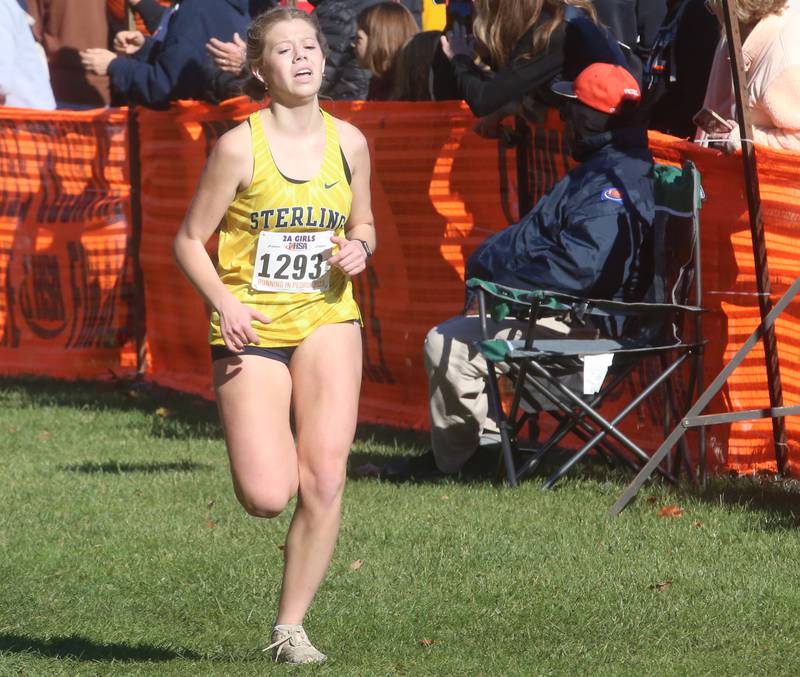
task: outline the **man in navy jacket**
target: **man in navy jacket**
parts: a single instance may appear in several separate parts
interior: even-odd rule
[[[467,261],[466,278],[477,277],[513,287],[547,289],[581,296],[632,301],[646,298],[653,282],[653,257],[651,227],[654,218],[653,161],[647,143],[646,130],[636,124],[635,106],[641,98],[638,83],[623,66],[595,62],[583,70],[573,82],[556,83],[552,90],[571,98],[562,111],[573,155],[581,163],[553,187],[521,221],[488,238]],[[487,364],[472,343],[480,338],[479,317],[464,315],[447,320],[428,332],[425,343],[425,360],[429,383],[432,450],[423,456],[394,460],[382,470],[387,479],[422,479],[461,472],[480,445],[497,427],[489,418],[485,389]],[[507,319],[490,329],[496,338],[520,338],[525,323]],[[552,320],[539,327],[542,337],[566,337],[572,330],[568,325]]]
[[[174,99],[201,99],[207,85],[209,57],[205,45],[212,37],[227,41],[236,33],[244,35],[250,20],[250,0],[183,0],[153,36],[145,39],[130,59],[103,49],[85,50],[81,55],[86,69],[99,74],[107,72],[115,89],[129,102],[156,108],[166,107]]]

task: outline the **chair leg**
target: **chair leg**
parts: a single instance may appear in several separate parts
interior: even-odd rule
[[[512,487],[517,487],[516,470],[514,463],[512,448],[511,429],[514,424],[510,424],[503,410],[495,364],[487,359],[488,376],[487,381],[487,394],[492,412],[500,430],[502,452],[508,484]]]
[[[606,435],[611,435],[645,463],[651,458],[629,438],[616,428],[617,424],[634,409],[660,385],[686,359],[687,353],[679,356],[674,363],[625,407],[609,422],[553,377],[539,364],[531,361],[531,368],[540,376],[548,381],[576,406],[580,408],[594,423],[600,427],[601,431],[546,482],[544,488],[549,488],[579,460],[585,456],[594,444]],[[662,468],[658,468],[658,472],[671,482],[675,483],[675,477]]]

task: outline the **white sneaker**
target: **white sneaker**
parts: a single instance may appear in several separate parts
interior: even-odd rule
[[[273,629],[271,639],[272,643],[262,651],[273,651],[274,661],[297,664],[308,663],[320,663],[325,661],[327,656],[316,649],[311,643],[306,634],[302,625],[286,625]]]

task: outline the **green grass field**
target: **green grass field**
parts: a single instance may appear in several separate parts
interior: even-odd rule
[[[259,675],[301,671],[334,675],[791,675],[800,673],[800,492],[795,483],[760,479],[718,480],[705,492],[676,493],[660,485],[648,486],[618,520],[608,520],[606,512],[630,478],[586,465],[549,493],[534,480],[513,491],[488,482],[394,485],[371,479],[351,479],[346,492],[342,533],[331,569],[305,624],[310,636],[331,657],[327,665],[295,667],[271,664],[262,653],[274,615],[288,514],[269,522],[247,516],[234,500],[214,405],[192,397],[123,383],[75,384],[30,379],[0,380],[0,474],[0,675]],[[377,427],[360,429],[350,466],[423,449],[424,437]],[[674,504],[684,511],[679,517],[662,518],[661,509]]]

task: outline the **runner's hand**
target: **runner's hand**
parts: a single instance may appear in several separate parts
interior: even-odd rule
[[[333,236],[330,241],[339,247],[339,251],[328,260],[330,264],[337,267],[349,276],[353,276],[358,274],[366,268],[367,255],[361,242],[357,240],[349,240],[345,237]]]
[[[252,325],[253,321],[257,321],[267,325],[271,322],[270,318],[242,303],[231,294],[220,306],[218,310],[220,318],[220,328],[223,339],[227,348],[233,352],[240,353],[247,344],[259,345],[260,341]]]

